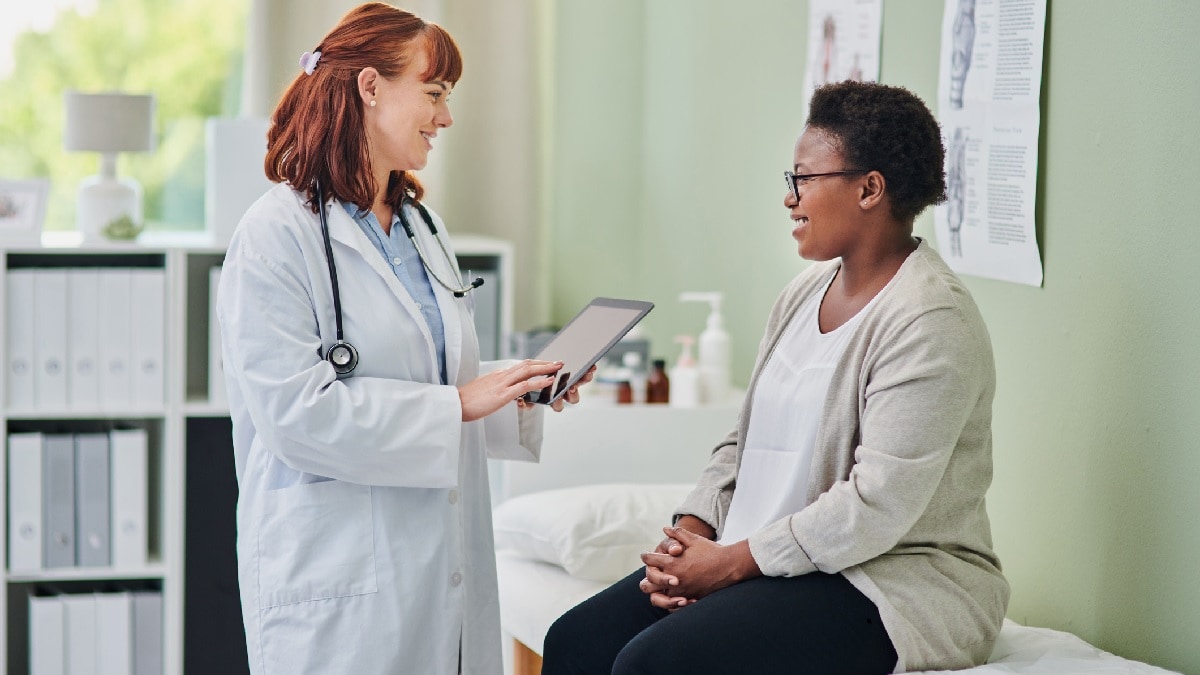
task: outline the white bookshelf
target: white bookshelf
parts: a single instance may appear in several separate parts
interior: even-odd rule
[[[4,509],[4,536],[0,537],[0,559],[4,564],[4,579],[0,590],[0,670],[15,675],[28,672],[28,596],[40,587],[85,591],[133,585],[162,590],[164,673],[197,672],[204,667],[189,667],[185,642],[192,632],[186,627],[188,588],[186,564],[188,543],[204,547],[204,542],[188,542],[190,504],[197,522],[212,517],[202,489],[189,496],[189,450],[222,480],[233,482],[232,440],[225,437],[226,447],[188,448],[188,436],[193,428],[212,430],[228,420],[228,406],[208,399],[209,269],[222,263],[225,249],[213,246],[202,234],[158,235],[130,245],[82,245],[73,234],[47,234],[41,246],[0,246],[0,326],[8,319],[6,279],[10,268],[42,268],[153,266],[165,270],[164,399],[161,404],[116,408],[102,404],[83,409],[59,406],[38,408],[9,401],[7,382],[8,359],[7,332],[0,329],[0,353],[5,368],[0,369],[0,429],[4,430],[4,461],[0,461],[0,503]],[[29,431],[76,433],[105,430],[117,426],[146,428],[148,439],[148,563],[133,570],[104,567],[47,569],[36,572],[10,573],[8,559],[7,434]],[[471,236],[452,240],[465,272],[486,270],[497,283],[487,295],[501,305],[494,315],[495,354],[502,357],[512,325],[512,246],[505,241]],[[236,575],[223,585],[228,591],[222,618],[236,608]],[[231,518],[221,536],[230,547],[236,532]],[[196,651],[225,649],[224,644],[196,644]],[[232,514],[232,504],[211,504]],[[228,647],[244,654],[244,643]],[[228,463],[227,477],[222,466],[208,461]],[[201,457],[199,450],[216,452]]]

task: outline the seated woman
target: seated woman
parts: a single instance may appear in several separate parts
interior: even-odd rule
[[[797,141],[785,199],[801,257],[817,262],[796,276],[772,309],[738,425],[718,446],[657,551],[642,555],[646,566],[569,611],[552,626],[546,638],[542,674],[593,673],[843,673],[868,674],[968,667],[985,662],[1001,627],[1010,591],[993,548],[984,497],[992,478],[991,421],[996,372],[988,332],[970,293],[929,244],[913,235],[913,219],[927,207],[945,200],[944,151],[938,124],[923,102],[905,89],[873,83],[844,82],[821,87],[813,96],[805,129]]]

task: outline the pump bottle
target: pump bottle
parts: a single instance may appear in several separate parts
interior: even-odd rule
[[[708,302],[710,306],[710,313],[707,319],[706,328],[700,333],[698,341],[698,368],[701,379],[702,401],[709,404],[722,404],[729,398],[730,384],[730,359],[731,347],[729,334],[725,331],[721,311],[722,294],[718,292],[685,292],[680,295],[680,301]]]
[[[682,344],[682,351],[670,373],[669,378],[672,383],[668,406],[678,408],[694,408],[700,406],[700,375],[695,363],[691,350],[694,340],[690,335],[676,336],[675,341]]]

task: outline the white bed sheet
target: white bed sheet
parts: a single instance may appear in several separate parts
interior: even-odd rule
[[[562,613],[606,587],[603,583],[572,578],[561,567],[528,559],[509,551],[501,551],[497,553],[502,628],[505,633],[517,639],[540,655],[543,651],[544,637],[550,626]],[[1103,651],[1069,633],[1044,628],[1028,627],[1006,620],[988,664],[959,672],[975,675],[1015,674],[1029,675],[1169,675],[1172,671],[1125,659]],[[927,675],[950,671],[924,671]]]

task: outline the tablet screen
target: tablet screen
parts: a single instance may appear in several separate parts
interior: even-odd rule
[[[591,302],[548,342],[533,358],[537,360],[562,361],[564,365],[557,375],[555,383],[539,392],[526,393],[526,399],[539,403],[551,403],[558,399],[574,384],[653,308],[653,304],[648,302],[605,298],[596,298]]]

